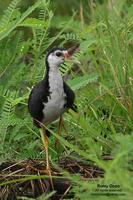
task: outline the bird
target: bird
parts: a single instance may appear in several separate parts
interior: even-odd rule
[[[74,110],[76,113],[77,109],[77,108],[75,104],[75,94],[74,92],[67,84],[63,79],[61,73],[59,69],[62,63],[63,64],[64,63],[66,59],[71,59],[73,55],[78,48],[78,44],[68,49],[57,47],[52,48],[47,54],[45,59],[45,63],[46,67],[44,78],[33,87],[30,93],[28,101],[28,108],[29,112],[33,119],[34,124],[38,127],[40,131],[43,144],[45,149],[46,161],[46,169],[48,172],[51,171],[49,160],[48,146],[49,144],[49,133],[46,128],[47,126],[59,118],[58,133],[59,134],[61,133],[61,129],[63,125],[63,114],[70,109]]]

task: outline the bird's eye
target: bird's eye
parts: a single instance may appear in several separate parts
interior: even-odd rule
[[[61,52],[57,52],[56,55],[58,57],[62,56],[62,53]]]

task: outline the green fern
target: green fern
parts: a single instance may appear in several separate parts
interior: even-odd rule
[[[12,124],[13,112],[12,100],[11,99],[7,99],[4,103],[3,108],[2,106],[2,111],[0,119],[0,125],[1,123],[0,130],[1,135],[0,139],[1,137],[1,143],[3,147],[7,131],[7,128]]]
[[[11,1],[11,2],[8,7],[4,12],[4,14],[1,20],[0,25],[1,30],[3,27],[7,27],[10,22],[12,19],[13,14],[18,4],[21,0],[15,0]]]
[[[68,82],[72,88],[74,90],[78,90],[86,86],[90,83],[95,82],[98,80],[98,75],[92,75],[94,76],[90,75],[92,76],[88,75],[82,75],[84,76],[77,77],[72,80],[69,80]]]
[[[30,15],[41,3],[41,1],[37,1],[37,2],[26,10],[21,16],[22,17],[18,16],[17,16],[15,20],[13,19],[12,21],[11,18],[10,19],[12,13],[15,8],[16,3],[15,5],[15,3],[13,4],[14,6],[11,6],[11,7],[8,12],[10,13],[7,16],[9,17],[4,17],[4,21],[6,25],[7,24],[9,25],[7,26],[2,23],[3,24],[0,34],[0,40],[1,40],[6,37],[15,29],[24,21],[26,17]]]
[[[20,54],[18,54],[18,52],[22,53],[19,51],[20,47],[20,46],[23,36],[22,32],[17,33],[19,34],[12,34],[12,36],[6,40],[2,40],[0,46],[0,78],[4,78],[2,77],[4,76],[10,67],[11,70],[11,66],[13,62],[17,62],[17,61],[19,58]]]
[[[49,10],[47,6],[46,9],[42,10],[41,11],[39,15],[39,19],[42,21],[45,21],[45,27],[34,29],[34,37],[36,41],[36,45],[38,49],[38,54],[41,55],[41,53],[45,51],[46,50],[49,43],[48,36],[48,32],[49,26],[51,22],[52,16],[53,18],[53,13],[50,11]]]
[[[72,63],[68,63],[70,62],[63,64],[62,64],[60,68],[60,69],[62,76],[68,75],[66,74],[71,70],[73,66]]]

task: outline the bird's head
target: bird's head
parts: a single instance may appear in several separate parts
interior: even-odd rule
[[[60,48],[54,48],[48,52],[47,56],[46,57],[46,61],[49,65],[49,66],[53,67],[57,67],[64,63],[65,60],[67,59],[71,59],[73,54],[77,49],[78,48],[77,45],[68,49]]]

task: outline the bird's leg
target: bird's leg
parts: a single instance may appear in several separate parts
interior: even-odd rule
[[[52,189],[54,189],[53,184],[51,173],[51,170],[49,162],[49,156],[48,152],[49,140],[47,135],[46,134],[46,130],[43,126],[40,130],[41,136],[42,141],[45,149],[46,157],[46,170],[43,170],[47,172],[45,173],[48,173],[50,178]]]
[[[58,127],[58,132],[57,133],[60,137],[61,135],[61,131],[63,124],[63,118],[64,117],[60,116]],[[55,144],[57,151],[59,150],[59,142],[58,137],[57,139],[56,137]]]
[[[49,144],[49,140],[45,132],[45,128],[44,127],[40,130],[41,134],[41,138],[45,149],[46,157],[46,170],[50,170],[49,160],[48,149]]]
[[[60,116],[58,128],[58,132],[57,132],[60,137],[61,135],[61,131],[62,127],[63,127],[66,134],[68,134],[67,130],[65,126],[63,116]],[[55,144],[56,148],[58,146],[59,142],[58,138],[57,140],[56,138]]]

